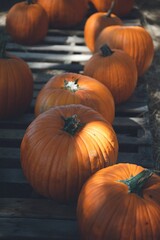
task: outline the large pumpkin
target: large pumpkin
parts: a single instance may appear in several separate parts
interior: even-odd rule
[[[112,94],[115,102],[117,104],[124,102],[130,98],[134,91],[136,87],[138,78],[137,75],[137,69],[135,64],[132,58],[126,53],[122,50],[117,49],[113,49],[111,50],[107,45],[103,45],[100,50],[96,53],[93,54],[91,58],[87,61],[84,67],[84,74],[94,78],[96,79],[108,87],[108,88]]]
[[[0,40],[0,119],[5,119],[13,117],[21,114],[25,112],[29,106],[32,99],[33,93],[33,77],[31,72],[27,64],[21,59],[6,53],[5,50],[5,46],[4,42]]]
[[[106,43],[110,48],[116,48],[124,50],[127,53],[133,58],[136,64],[138,71],[138,75],[140,76],[144,74],[147,71],[151,64],[153,59],[154,53],[154,48],[153,41],[150,35],[143,27],[139,26],[121,26],[115,25],[117,26],[110,26],[102,30],[96,40],[95,47],[95,51],[97,51],[102,45]]]
[[[50,27],[55,28],[69,28],[75,26],[80,23],[81,23],[87,12],[88,8],[88,2],[85,0],[41,0],[37,0],[38,3],[42,5],[42,7],[46,10],[47,14],[48,14]]]
[[[118,144],[116,135],[111,125],[97,112],[91,108],[81,105],[72,104],[54,107],[41,114],[30,124],[25,133],[21,145],[21,163],[24,174],[29,182],[37,192],[43,195],[54,199],[61,202],[68,202],[76,200],[79,194],[81,188],[85,181],[94,173],[100,169],[116,163],[118,151]]]
[[[96,12],[89,17],[86,21],[84,27],[84,34],[85,42],[88,48],[93,52],[95,48],[95,42],[97,37],[102,30],[103,29],[106,27],[113,25],[123,25],[123,23],[121,19],[114,14],[112,13],[112,9],[111,9],[107,12]]]
[[[15,3],[9,10],[7,14],[6,21],[6,27],[7,31],[11,36],[14,41],[21,44],[30,45],[35,44],[43,40],[47,33],[48,29],[48,18],[47,14],[43,8],[42,7],[42,6],[36,3],[32,0],[27,0],[29,1],[18,2],[20,3]]]
[[[35,107],[35,115],[37,116],[41,113],[47,110],[51,107],[58,105],[77,104],[82,104],[91,107],[102,114],[105,118],[107,120],[111,123],[113,122],[115,114],[115,106],[113,97],[107,87],[98,81],[90,77],[80,74],[68,72],[67,73],[63,73],[55,76],[50,79],[45,85],[39,93],[36,100]]]
[[[126,15],[130,13],[130,12],[134,6],[135,1],[133,0],[115,0],[115,5],[113,9],[113,13],[114,13],[119,16],[121,17]],[[111,3],[112,2],[114,1],[112,0],[90,0],[91,4],[92,2],[94,6],[97,10],[97,11],[104,12],[109,10]]]
[[[160,239],[160,229],[159,225],[160,221],[160,177],[149,170],[143,168],[143,167],[132,164],[122,163],[124,164],[119,164],[100,170],[89,179],[83,187],[78,199],[77,216],[80,232],[83,240],[102,240],[106,239],[121,240],[126,240],[130,239],[135,240],[156,240]]]

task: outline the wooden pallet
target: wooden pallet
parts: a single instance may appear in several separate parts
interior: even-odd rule
[[[7,46],[8,51],[24,59],[29,65],[33,73],[34,79],[34,95],[33,100],[29,109],[23,116],[10,120],[4,121],[0,121],[0,239],[32,239],[36,240],[45,239],[51,239],[74,240],[79,239],[76,217],[76,205],[69,205],[59,204],[52,200],[44,198],[36,193],[25,179],[20,164],[20,144],[27,127],[34,119],[34,107],[36,98],[39,91],[49,78],[56,74],[68,71],[72,72],[83,73],[83,67],[86,61],[90,58],[91,54],[85,44],[83,36],[83,28],[78,30],[49,30],[45,40],[40,44],[36,46],[27,47],[16,44],[10,40]],[[119,139],[119,153],[118,162],[126,162],[138,164],[151,169],[154,169],[154,162],[152,158],[152,138],[149,130],[148,115],[147,96],[145,84],[145,79],[140,79],[136,91],[130,100],[116,108],[116,116],[113,126]],[[125,24],[140,24],[139,20],[135,19],[126,19]]]

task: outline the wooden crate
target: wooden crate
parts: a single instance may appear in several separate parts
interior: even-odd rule
[[[45,239],[53,239],[74,240],[79,239],[79,235],[76,218],[76,204],[70,205],[60,204],[52,200],[42,197],[35,192],[26,180],[23,174],[20,164],[20,145],[27,126],[34,120],[34,107],[37,94],[42,87],[53,75],[68,71],[72,72],[83,73],[83,67],[86,61],[90,58],[91,54],[85,44],[83,34],[83,29],[81,26],[78,30],[49,30],[45,40],[40,44],[35,46],[27,47],[16,44],[10,40],[7,46],[8,51],[24,59],[29,64],[34,76],[34,95],[33,100],[29,109],[23,116],[7,121],[0,121],[0,239],[24,239],[32,239],[36,240]],[[147,98],[145,79],[141,78],[139,81],[136,91],[130,100],[116,108],[116,116],[113,126],[119,139],[119,153],[118,162],[126,162],[138,164],[151,169],[154,169],[154,162],[152,158],[152,140],[149,128]],[[142,24],[137,18],[124,19],[125,24]]]

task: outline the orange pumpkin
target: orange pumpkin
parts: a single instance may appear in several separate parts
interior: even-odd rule
[[[110,48],[115,48],[124,50],[127,53],[133,58],[136,64],[138,72],[138,76],[141,76],[147,71],[151,64],[153,59],[154,53],[154,48],[153,41],[150,35],[143,27],[137,26],[120,26],[116,25],[118,26],[110,26],[102,30],[96,40],[95,47],[96,52],[102,45],[106,43]]]
[[[114,14],[112,12],[112,8],[107,12],[97,12],[91,15],[86,21],[84,27],[84,34],[85,42],[88,48],[93,52],[95,48],[95,42],[97,37],[102,30],[103,29],[106,27],[113,25],[123,25],[123,23],[121,19]]]
[[[96,79],[108,87],[108,88],[112,94],[115,102],[117,104],[124,102],[130,98],[134,91],[136,87],[138,78],[137,75],[137,69],[135,64],[132,58],[126,53],[122,50],[117,49],[113,49],[111,50],[107,45],[103,45],[100,50],[96,53],[93,54],[91,58],[87,61],[84,67],[84,74],[94,78]]]
[[[102,114],[106,120],[107,120],[111,123],[113,122],[115,114],[115,106],[113,97],[107,87],[98,81],[94,79],[84,75],[75,73],[67,72],[68,73],[63,73],[55,76],[50,79],[45,85],[39,93],[36,100],[35,107],[35,115],[37,116],[41,113],[47,110],[51,107],[58,105],[77,104],[82,104],[91,107]]]
[[[77,200],[80,190],[85,181],[94,173],[100,169],[116,163],[118,152],[118,144],[116,135],[111,125],[97,112],[91,108],[83,105],[72,104],[54,107],[41,114],[30,124],[25,133],[21,145],[21,163],[24,174],[29,182],[36,191],[43,195],[54,199],[61,202],[69,202]]]
[[[55,28],[69,28],[75,26],[80,23],[81,23],[86,14],[88,10],[88,2],[85,0],[77,0],[79,1],[71,0],[46,0],[37,0],[38,3],[42,5],[42,7],[46,10],[47,14],[48,14],[50,27]]]
[[[115,5],[113,9],[113,13],[117,14],[116,15],[121,17],[126,15],[130,13],[130,12],[134,6],[135,2],[134,0],[115,0]],[[97,10],[97,11],[104,12],[109,10],[111,3],[112,2],[114,1],[112,0],[90,0],[91,4],[92,2],[94,6]]]
[[[33,93],[33,77],[31,72],[27,64],[21,59],[6,53],[5,48],[5,42],[1,40],[0,41],[0,119],[6,119],[20,115],[26,111],[29,106],[32,99]]]
[[[38,4],[31,0],[27,0],[29,1],[18,2],[20,3],[15,3],[9,10],[7,14],[6,21],[6,27],[7,31],[11,36],[14,41],[21,44],[30,45],[35,44],[43,40],[47,33],[48,29],[48,17],[45,11],[42,7],[42,6]]]
[[[160,220],[160,177],[149,170],[133,164],[121,163],[123,164],[116,164],[107,168],[100,170],[96,173],[85,183],[79,196],[77,210],[77,217],[82,240],[102,240],[106,239],[123,240],[133,239],[136,240],[156,240],[160,239],[160,230],[159,226]]]

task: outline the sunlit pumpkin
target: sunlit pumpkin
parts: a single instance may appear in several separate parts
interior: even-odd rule
[[[83,21],[83,19],[86,15],[88,10],[88,1],[84,0],[77,0],[79,1],[73,0],[37,0],[38,3],[42,5],[42,7],[46,10],[47,14],[48,14],[50,27],[55,28],[69,28],[75,26]]]
[[[25,112],[28,108],[31,102],[33,94],[33,77],[31,71],[26,63],[21,59],[9,54],[5,51],[5,44],[6,44],[4,40],[2,40],[3,36],[1,34],[0,39],[0,119],[6,119],[14,117],[20,115]]]
[[[74,104],[82,104],[91,107],[102,114],[105,118],[107,120],[111,123],[113,122],[115,114],[115,106],[113,97],[107,87],[98,81],[90,77],[81,74],[75,73],[67,72],[65,73],[59,74],[52,77],[45,85],[39,93],[36,100],[35,107],[35,115],[37,116],[41,113],[47,110],[51,107],[59,105]]]
[[[127,53],[133,58],[136,64],[138,71],[138,76],[141,76],[147,71],[151,64],[153,59],[154,53],[154,48],[153,41],[150,35],[145,28],[144,28],[140,26],[121,26],[115,25],[117,26],[110,26],[102,30],[96,40],[95,47],[95,51],[97,51],[102,45],[106,43],[110,48],[116,48],[124,50]]]
[[[134,0],[115,0],[115,5],[113,9],[113,13],[117,14],[116,15],[121,17],[126,15],[130,13],[130,12],[134,6],[135,2]],[[112,0],[90,0],[91,4],[92,2],[97,11],[104,12],[109,10],[111,3],[112,2],[114,1]]]
[[[97,112],[91,108],[83,105],[72,104],[54,107],[41,114],[30,124],[25,133],[21,145],[21,163],[24,174],[29,182],[36,191],[43,195],[54,199],[61,202],[69,202],[77,200],[80,190],[85,181],[94,173],[100,169],[116,163],[118,152],[118,144],[116,135],[111,125]]]
[[[128,100],[132,95],[136,87],[138,78],[136,65],[135,64],[132,58],[126,53],[122,50],[118,49],[110,49],[107,45],[103,45],[99,51],[93,54],[91,58],[85,63],[84,70],[84,74],[94,78],[96,79],[108,87],[113,96],[114,100],[116,104],[119,104]]]
[[[95,41],[97,37],[103,28],[113,25],[123,25],[123,23],[121,19],[114,14],[112,12],[112,8],[107,12],[96,12],[91,15],[88,18],[85,23],[84,28],[84,34],[85,42],[88,48],[93,52],[95,48]]]
[[[29,1],[24,1],[16,3],[10,8],[7,14],[6,19],[6,27],[7,31],[11,36],[14,41],[21,44],[30,45],[35,44],[43,40],[47,33],[48,29],[48,18],[47,14],[43,8],[42,7],[42,6],[36,3],[32,0],[27,0]]]
[[[154,174],[149,170],[137,165],[133,164],[121,163],[123,164],[116,164],[107,168],[100,170],[92,176],[90,178],[83,187],[78,199],[77,214],[78,223],[82,240],[102,240],[107,239],[122,240],[126,240],[130,239],[135,240],[156,240],[160,239],[160,230],[159,226],[160,220],[160,176]]]

